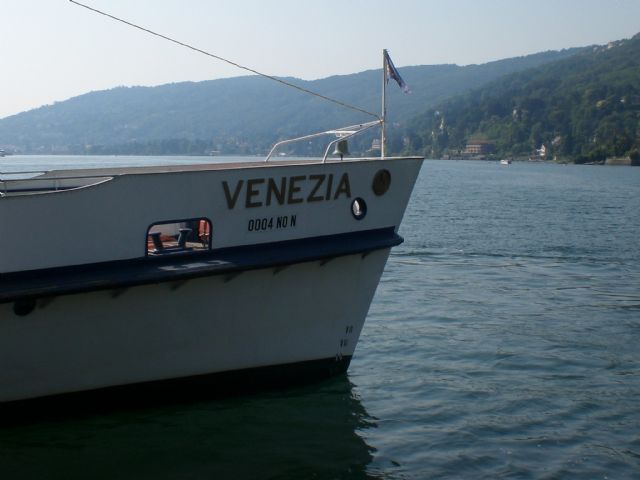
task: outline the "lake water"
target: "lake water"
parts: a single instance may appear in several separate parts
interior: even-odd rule
[[[425,161],[401,230],[406,242],[392,252],[347,376],[306,387],[210,402],[126,412],[0,429],[0,478],[119,479],[290,479],[563,478],[640,479],[640,168],[513,163],[510,167],[488,162]],[[14,167],[45,168],[55,162],[73,166],[75,159],[36,157],[8,157],[0,161],[2,172]],[[128,164],[154,160],[122,158],[108,160]],[[181,158],[162,161],[178,163],[195,160]]]

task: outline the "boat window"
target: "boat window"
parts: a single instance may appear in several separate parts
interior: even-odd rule
[[[152,256],[182,253],[207,251],[211,249],[212,240],[211,236],[212,230],[212,226],[211,221],[205,218],[196,218],[184,220],[157,222],[151,225],[147,231],[146,254]]]

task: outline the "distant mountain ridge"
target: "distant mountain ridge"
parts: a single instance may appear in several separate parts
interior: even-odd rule
[[[459,156],[469,142],[489,142],[496,157],[529,156],[570,160],[580,163],[602,162],[608,157],[628,157],[636,162],[640,159],[640,33],[632,38],[586,49],[568,58],[540,66],[536,68],[507,75],[475,90],[440,103],[413,119],[403,133],[405,151],[424,154],[431,157]]]
[[[0,119],[0,147],[24,153],[69,153],[168,154],[202,154],[213,149],[228,154],[240,153],[244,154],[263,153],[279,139],[369,120],[366,116],[336,106],[257,76],[247,76],[226,79],[168,84],[155,87],[121,87],[84,94],[64,101]],[[405,96],[396,88],[388,88],[390,123],[403,123],[445,99],[481,86],[507,74],[532,68],[569,57],[582,49],[558,50],[476,65],[463,66],[447,65],[402,67],[400,71],[413,93]],[[375,112],[380,110],[380,70],[372,70],[349,75],[335,76],[313,81],[286,79],[303,87]]]

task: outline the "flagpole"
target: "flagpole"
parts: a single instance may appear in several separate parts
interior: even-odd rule
[[[381,158],[385,158],[385,152],[386,136],[385,132],[386,112],[386,89],[387,71],[386,50],[383,50],[383,57],[382,80],[382,101],[381,124]]]

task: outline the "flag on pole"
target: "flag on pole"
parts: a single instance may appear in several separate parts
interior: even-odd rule
[[[385,48],[384,53],[384,60],[387,78],[387,83],[389,78],[389,77],[396,81],[404,93],[410,93],[409,87],[406,83],[402,78],[399,73],[392,61],[389,55],[387,50]]]

